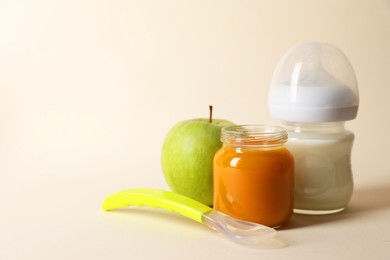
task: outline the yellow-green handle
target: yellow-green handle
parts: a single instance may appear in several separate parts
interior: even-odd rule
[[[107,211],[119,208],[134,206],[146,206],[165,209],[166,210],[177,212],[187,217],[202,223],[202,215],[212,210],[211,208],[199,202],[184,196],[172,192],[146,188],[139,188],[137,189],[130,189],[111,195],[104,200],[103,205],[103,209]]]

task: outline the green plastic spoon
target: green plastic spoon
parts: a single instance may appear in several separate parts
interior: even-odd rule
[[[163,209],[179,213],[191,219],[204,224],[209,227],[226,236],[235,242],[248,245],[254,245],[259,244],[275,236],[276,230],[266,226],[251,222],[236,219],[215,210],[201,203],[187,197],[167,191],[143,188],[137,189],[130,189],[108,196],[103,203],[103,209],[107,211],[132,206],[146,206]]]

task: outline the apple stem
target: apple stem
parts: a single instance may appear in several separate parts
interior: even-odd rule
[[[211,105],[209,105],[209,123],[212,123],[212,118],[213,106]]]

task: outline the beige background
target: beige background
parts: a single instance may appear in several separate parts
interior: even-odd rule
[[[291,228],[280,232],[293,245],[279,251],[258,251],[257,256],[315,257],[315,249],[328,251],[338,245],[343,248],[335,257],[366,257],[373,255],[382,260],[389,251],[389,235],[379,237],[373,228],[390,229],[388,222],[390,202],[385,196],[390,188],[389,140],[390,124],[389,80],[390,68],[390,0],[266,1],[189,0],[143,1],[119,0],[108,1],[84,0],[55,1],[41,0],[0,0],[0,188],[1,208],[0,259],[42,259],[107,259],[114,256],[122,259],[137,256],[167,258],[171,256],[199,258],[209,256],[235,259],[239,256],[256,257],[253,252],[231,244],[190,222],[151,213],[139,216],[125,214],[118,220],[100,211],[100,203],[109,193],[132,187],[167,188],[160,169],[160,150],[165,134],[173,124],[181,120],[208,116],[208,105],[214,105],[215,117],[228,119],[239,124],[254,123],[278,123],[268,117],[267,96],[272,73],[280,57],[294,44],[307,41],[329,42],[343,50],[353,65],[358,79],[361,103],[357,119],[346,124],[357,135],[352,158],[355,181],[355,194],[351,203],[351,216],[359,216],[349,223],[336,221],[338,217],[316,218],[295,217]],[[355,234],[361,226],[366,226],[367,241]],[[332,232],[333,242],[323,237],[324,231]],[[303,223],[309,228],[293,229]],[[150,245],[158,249],[154,251],[147,250]],[[377,226],[368,226],[373,221]]]

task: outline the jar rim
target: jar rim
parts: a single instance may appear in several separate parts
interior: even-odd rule
[[[221,140],[225,145],[234,146],[271,146],[283,144],[287,141],[288,136],[286,128],[280,126],[266,125],[258,125],[252,124],[250,125],[238,125],[223,127],[221,131]]]

